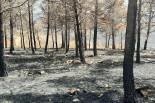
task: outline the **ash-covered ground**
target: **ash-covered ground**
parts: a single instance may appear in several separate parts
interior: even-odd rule
[[[98,56],[93,58],[93,51],[89,50],[85,51],[86,64],[81,64],[79,57],[75,57],[75,53],[74,49],[70,49],[69,53],[65,54],[65,50],[59,48],[59,51],[55,51],[55,49],[49,49],[48,54],[44,54],[43,49],[38,49],[34,55],[32,54],[30,50],[25,51],[21,49],[17,49],[19,50],[15,50],[13,55],[9,54],[9,50],[5,50],[5,59],[9,76],[4,78],[0,78],[0,103],[121,103],[123,100],[123,66],[122,68],[123,60],[123,50],[114,50],[106,49],[98,50]],[[155,51],[146,50],[148,51],[141,51],[141,63],[139,64],[134,63],[135,88],[141,87],[148,86],[151,91],[148,95],[148,98],[140,96],[141,95],[137,94],[137,101],[140,103],[155,103]]]

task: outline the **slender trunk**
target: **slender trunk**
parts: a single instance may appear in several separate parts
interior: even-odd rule
[[[5,32],[4,30],[5,34],[5,48],[7,48],[7,36],[6,25],[4,28]]]
[[[76,57],[80,56],[79,55],[78,49],[79,49],[78,41],[78,37],[76,27],[75,21],[74,23],[74,29],[75,39],[75,43],[76,53]]]
[[[3,31],[3,24],[2,20],[3,22],[2,17],[2,1],[0,0],[0,77],[3,77],[8,75],[6,69],[6,65],[4,61],[4,44]]]
[[[32,28],[33,36],[34,48],[36,51],[36,42],[35,33],[34,29],[35,31],[34,27],[35,29],[34,25],[33,14],[33,6],[31,10],[32,16]]]
[[[97,56],[97,32],[98,20],[98,16],[97,18],[98,12],[98,0],[96,0],[95,7],[95,16],[94,29],[94,37],[93,50],[94,56]]]
[[[23,44],[22,39],[23,41],[22,36],[22,32],[21,34],[22,31],[20,27],[20,31],[21,43],[21,48],[23,48],[23,45],[22,42]]]
[[[39,44],[40,49],[41,47],[41,43],[39,38],[39,34],[37,30],[37,37]]]
[[[30,7],[29,0],[28,1],[28,7],[29,19],[29,26],[30,36],[31,48],[33,55],[35,52],[33,47],[32,36],[32,30],[31,26],[32,28],[31,23],[31,18]]]
[[[28,36],[29,44],[29,48],[31,48],[31,41],[29,35]]]
[[[108,42],[107,44],[108,40],[108,34],[106,32],[105,44],[105,48],[109,47],[108,46]]]
[[[65,36],[64,35],[63,24],[61,28],[62,28],[62,48],[65,48]]]
[[[115,44],[115,34],[113,26],[114,26],[112,23],[112,49],[116,49]]]
[[[123,79],[124,95],[124,103],[136,103],[135,96],[135,87],[134,83],[133,66],[134,55],[135,47],[135,41],[136,25],[136,21],[137,5],[137,0],[129,0],[128,10],[127,17],[127,25],[126,32],[125,47],[124,54],[123,71]]]
[[[80,33],[79,23],[79,19],[76,5],[76,1],[74,0],[74,9],[76,21],[77,30],[79,42],[79,48],[80,58],[82,63],[86,63],[84,55],[83,44],[83,40]]]
[[[109,33],[108,44],[108,49],[110,46],[110,41],[111,35]]]
[[[20,15],[21,27],[21,37],[22,41],[21,39],[22,43],[22,44],[24,48],[24,51],[26,49],[25,46],[25,42],[24,35],[23,30],[24,32],[23,28],[22,15],[21,9],[20,11]]]
[[[89,43],[89,49],[90,49],[91,37],[91,29],[90,27],[90,32]]]
[[[121,32],[121,50],[123,45],[123,41],[122,38],[123,40],[122,34]]]
[[[138,34],[137,41],[137,45],[136,58],[136,63],[140,63],[140,43],[141,29],[141,6],[142,2],[143,1],[139,0],[139,4],[138,17]]]
[[[116,34],[112,33],[112,49],[116,49],[115,44],[115,35]]]
[[[24,35],[22,35],[23,37],[23,44],[24,50],[26,50],[25,43],[25,39]]]
[[[68,45],[67,47],[68,41],[68,33],[67,35],[68,31],[68,26],[67,22],[68,24],[67,15],[67,9],[66,0],[65,1],[65,33],[66,45],[66,53],[68,53]]]
[[[53,35],[54,35],[52,30],[53,30],[51,25],[51,29],[52,39],[53,49],[55,46],[54,39]]]
[[[86,31],[86,27],[85,29],[85,33],[84,31],[85,39],[84,43],[85,41],[85,50],[87,50],[87,42]]]
[[[68,43],[68,31],[67,22],[66,24],[65,34],[66,44],[66,53],[68,53],[68,45],[67,47]]]
[[[67,44],[68,48],[67,46],[69,52],[70,42],[70,25],[68,28],[68,46]]]
[[[55,19],[55,41],[56,47],[56,51],[58,51],[58,47],[57,38],[57,21]]]
[[[12,0],[9,0],[11,9],[10,10],[10,52],[12,55],[14,48],[13,35],[13,13],[12,4]]]
[[[144,50],[148,49],[147,48],[148,39],[150,34],[150,29],[152,17],[152,4],[153,0],[152,1],[150,4],[149,19],[148,26],[148,27],[146,39],[145,38]]]
[[[49,0],[48,1],[48,15],[47,26],[48,24],[47,30],[47,34],[45,47],[45,51],[43,52],[47,53],[47,50],[49,37],[50,24],[50,13],[49,8],[50,10],[49,5]]]
[[[31,48],[31,41],[29,35],[29,28],[27,24],[27,33],[28,37],[27,35],[29,43],[29,48]]]

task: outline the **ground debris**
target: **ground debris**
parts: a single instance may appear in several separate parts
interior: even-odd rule
[[[69,95],[75,95],[81,90],[79,89],[73,89],[67,93],[71,94]]]
[[[107,88],[111,87],[107,84],[103,84],[105,85],[101,85],[100,88]]]
[[[101,94],[98,96],[99,98],[103,97],[103,94]]]
[[[41,71],[35,70],[33,71],[28,71],[26,72],[26,76],[35,75],[40,75],[45,73],[45,71]]]
[[[77,98],[73,99],[73,102],[79,102],[81,101]]]
[[[98,92],[95,91],[91,91],[90,93],[94,94]]]
[[[148,91],[149,87],[148,86],[144,86],[144,87],[137,88],[136,91],[136,92],[142,96],[143,97],[148,97]]]
[[[49,102],[52,102],[52,98],[50,96],[48,99]]]

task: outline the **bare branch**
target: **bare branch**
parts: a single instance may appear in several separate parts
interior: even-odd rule
[[[2,11],[3,14],[5,12],[8,11],[13,8],[17,8],[25,4],[28,0],[25,1],[21,4],[17,6],[13,7],[3,10]]]

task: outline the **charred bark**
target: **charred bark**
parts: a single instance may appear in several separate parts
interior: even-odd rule
[[[123,68],[123,79],[124,95],[124,103],[136,103],[135,96],[135,87],[134,83],[133,66],[133,60],[135,48],[135,41],[136,25],[136,21],[137,5],[137,0],[130,0],[129,3],[128,7],[127,20],[126,36],[125,43],[124,57]]]
[[[136,58],[136,63],[140,63],[140,43],[141,29],[141,6],[142,2],[143,1],[139,0],[139,4],[138,17],[138,32],[137,41],[137,45]]]
[[[12,0],[9,0],[11,8],[10,11],[10,52],[12,55],[14,48],[13,35],[13,11],[12,4]]]
[[[145,51],[147,48],[148,39],[150,34],[150,29],[152,18],[152,4],[153,0],[152,0],[150,4],[149,19],[148,26],[146,40],[145,38],[144,49]]]
[[[33,45],[32,36],[32,31],[31,20],[31,16],[30,7],[29,0],[28,1],[28,8],[29,20],[29,25],[30,37],[31,48],[33,55],[35,53]]]
[[[91,38],[92,32],[91,34],[91,29],[90,27],[90,32],[89,43],[89,50],[90,48]]]
[[[95,16],[94,29],[94,39],[93,43],[94,41],[93,46],[93,50],[94,56],[97,56],[97,35],[98,21],[98,0],[96,0],[95,7]]]
[[[3,77],[8,75],[7,71],[6,70],[6,65],[4,61],[4,41],[3,28],[3,24],[2,20],[3,22],[2,17],[2,1],[0,0],[0,77]]]
[[[48,24],[47,30],[47,34],[46,41],[45,48],[44,52],[47,53],[47,50],[49,37],[50,24],[50,13],[49,8],[50,10],[49,4],[49,0],[48,1],[48,15],[47,26]]]
[[[77,30],[79,42],[79,48],[80,58],[82,63],[86,63],[85,60],[83,46],[83,40],[81,36],[79,24],[79,20],[76,4],[77,6],[76,1],[77,0],[74,0],[74,10],[76,22]]]

